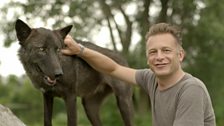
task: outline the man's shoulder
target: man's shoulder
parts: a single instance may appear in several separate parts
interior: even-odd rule
[[[153,71],[150,69],[138,69],[136,72],[136,79],[141,82],[144,81],[144,82],[153,81],[155,79],[155,75]]]
[[[137,84],[141,87],[147,91],[145,92],[152,92],[150,91],[148,90],[152,90],[154,85],[155,85],[155,77],[156,79],[155,75],[152,70],[148,69],[138,69],[136,72],[136,76],[135,74]]]
[[[180,83],[182,83],[182,87],[186,88],[193,87],[201,87],[202,89],[206,89],[205,84],[198,78],[188,73],[186,73],[183,79]]]
[[[194,99],[200,98],[198,97],[202,96],[207,99],[208,99],[208,102],[210,98],[209,93],[204,83],[199,79],[189,74],[187,74],[186,73],[185,78],[180,84],[179,89],[178,91],[180,96],[187,96],[192,97],[192,96],[196,98]]]

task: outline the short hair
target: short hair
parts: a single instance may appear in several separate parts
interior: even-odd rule
[[[166,23],[157,23],[159,24],[155,24],[151,26],[147,34],[146,35],[146,41],[147,41],[149,37],[155,35],[165,33],[169,33],[173,35],[176,39],[178,44],[181,46],[182,46],[182,37],[180,28],[174,25],[173,25]]]

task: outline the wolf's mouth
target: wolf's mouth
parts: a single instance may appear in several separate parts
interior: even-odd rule
[[[44,80],[46,84],[50,86],[54,86],[56,84],[57,80],[55,79],[52,80],[50,77],[46,76],[44,76]]]
[[[43,79],[45,83],[46,84],[50,86],[54,86],[55,85],[57,81],[56,78],[53,79],[46,75],[43,77]],[[37,68],[38,72],[42,73],[43,75],[44,73],[39,66]]]

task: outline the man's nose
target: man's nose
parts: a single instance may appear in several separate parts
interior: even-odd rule
[[[164,58],[165,57],[163,52],[160,50],[157,52],[156,59],[158,59],[159,60]]]

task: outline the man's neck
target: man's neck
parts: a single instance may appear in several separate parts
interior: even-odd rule
[[[182,79],[182,78],[185,74],[185,72],[181,69],[177,71],[169,76],[163,77],[157,77],[158,85],[160,91],[166,90],[167,89],[175,85],[178,81]]]

